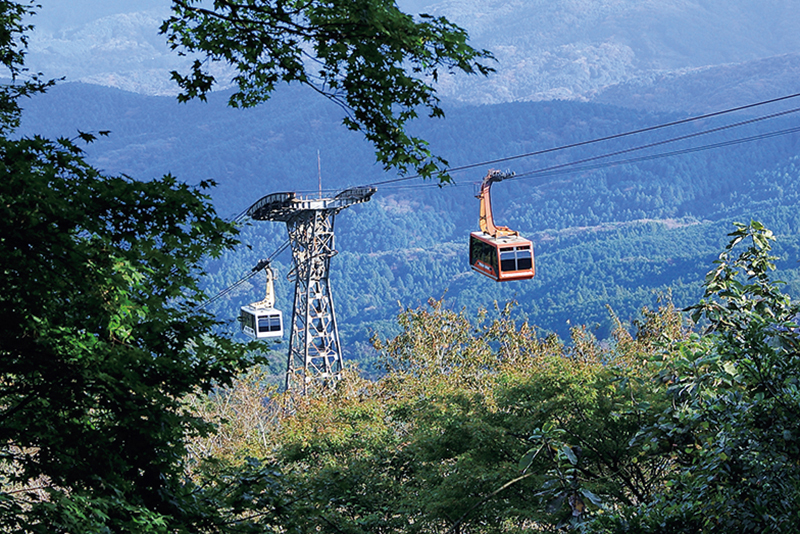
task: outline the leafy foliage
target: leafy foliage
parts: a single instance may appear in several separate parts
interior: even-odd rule
[[[313,398],[271,395],[267,405],[238,401],[241,390],[263,400],[265,389],[249,387],[227,391],[216,406],[256,406],[263,414],[259,424],[225,444],[223,457],[236,458],[241,450],[275,464],[283,474],[284,492],[296,497],[286,512],[302,530],[326,532],[510,532],[576,530],[587,532],[795,532],[799,492],[797,362],[798,308],[770,278],[772,233],[758,222],[737,225],[730,242],[706,279],[704,299],[690,310],[702,331],[692,332],[681,313],[667,303],[655,310],[644,310],[631,331],[613,316],[613,337],[600,342],[583,327],[574,327],[568,346],[552,335],[541,339],[529,324],[512,321],[511,306],[498,311],[495,320],[482,311],[475,320],[432,299],[427,307],[403,310],[398,317],[399,335],[387,340],[374,340],[384,359],[385,375],[370,382],[350,372],[336,388]],[[211,402],[206,413],[220,412]]]
[[[669,306],[647,314],[633,337],[618,323],[615,346],[603,345],[578,327],[569,348],[553,336],[541,340],[532,327],[511,320],[511,306],[499,311],[497,320],[481,316],[473,323],[465,312],[450,311],[443,301],[432,300],[427,307],[404,310],[398,318],[402,333],[389,340],[375,340],[384,357],[385,375],[378,381],[367,381],[350,370],[336,388],[308,398],[273,394],[260,377],[250,377],[223,393],[210,397],[202,412],[208,417],[229,419],[222,426],[226,442],[199,438],[197,448],[214,448],[225,461],[237,462],[246,454],[274,463],[283,473],[284,492],[296,497],[286,512],[303,531],[338,532],[522,532],[531,527],[586,522],[599,507],[618,506],[645,502],[661,489],[670,463],[629,443],[644,424],[655,421],[648,405],[664,407],[669,398],[652,394],[648,387],[649,359],[662,341],[683,339],[686,333],[679,315]]]
[[[26,76],[28,72],[24,65],[24,57],[28,41],[26,33],[33,27],[24,23],[25,19],[34,13],[35,2],[31,0],[19,2],[8,0],[0,0],[0,62],[13,82],[9,84],[0,84],[0,134],[6,134],[19,124],[20,107],[18,103],[20,97],[26,97],[41,92],[54,83],[50,81],[42,81],[39,75]]]
[[[207,253],[213,254],[232,243],[231,226],[216,217],[206,197],[169,177],[144,183],[122,177],[105,177],[81,161],[81,150],[70,140],[51,141],[38,138],[0,141],[2,183],[0,215],[7,229],[0,240],[0,264],[5,290],[0,298],[2,373],[0,438],[6,483],[43,485],[47,499],[31,505],[32,515],[41,514],[66,529],[76,528],[63,523],[82,495],[90,509],[105,510],[123,524],[134,520],[139,507],[166,515],[180,515],[168,496],[179,492],[184,434],[208,431],[207,425],[182,411],[180,398],[198,387],[208,392],[215,382],[224,382],[249,363],[230,341],[210,334],[215,322],[210,316],[193,313],[190,302],[202,296],[197,286],[198,262]],[[133,508],[123,512],[115,508],[130,504]],[[114,504],[102,502],[111,496]]]
[[[638,441],[658,444],[664,455],[674,459],[677,469],[668,482],[668,490],[651,502],[647,508],[633,512],[615,524],[619,531],[666,532],[704,531],[723,532],[795,532],[800,501],[800,450],[797,444],[800,397],[797,386],[800,360],[797,353],[800,342],[797,321],[800,310],[769,276],[775,258],[770,255],[773,234],[757,221],[747,225],[738,223],[729,244],[706,279],[705,299],[692,308],[694,317],[707,325],[705,333],[681,344],[674,356],[665,360],[660,373],[664,390],[673,400],[656,423],[643,431]],[[748,247],[737,255],[736,248],[743,245]]]
[[[426,107],[431,118],[444,115],[431,82],[438,79],[440,71],[488,74],[492,70],[480,61],[493,57],[486,51],[476,51],[467,44],[467,32],[443,18],[421,15],[418,21],[398,9],[394,0],[272,1],[216,0],[211,7],[194,0],[173,0],[173,16],[161,26],[175,49],[201,53],[212,61],[222,61],[234,67],[237,73],[232,80],[237,89],[228,102],[233,106],[253,106],[269,98],[276,85],[282,82],[296,82],[308,86],[342,106],[348,113],[343,122],[349,129],[362,131],[375,148],[378,160],[388,169],[413,170],[424,176],[438,175],[441,180],[449,179],[444,172],[447,162],[431,154],[424,140],[406,132],[406,122],[417,117],[419,107]],[[216,80],[202,61],[196,60],[189,75],[172,74],[183,90],[182,99],[205,98]]]
[[[513,319],[509,308],[471,320],[469,311],[454,312],[439,301],[400,314],[396,337],[376,344],[386,359],[385,377],[373,383],[351,374],[336,389],[310,399],[276,394],[257,373],[232,382],[233,375],[251,364],[228,339],[214,335],[212,318],[192,312],[191,301],[198,298],[198,261],[203,252],[219,252],[232,243],[231,228],[215,216],[202,189],[182,185],[169,176],[148,183],[103,175],[87,164],[76,140],[34,137],[0,141],[0,214],[7,225],[0,239],[0,266],[5,284],[0,300],[0,526],[11,532],[255,532],[267,530],[337,532],[514,532],[579,528],[589,532],[793,532],[798,519],[798,308],[770,278],[772,234],[759,223],[739,225],[705,284],[705,299],[692,309],[706,331],[688,337],[679,314],[669,306],[644,314],[632,335],[612,314],[613,338],[601,343],[583,328],[574,328],[569,346]],[[23,29],[20,4],[4,3],[6,66],[14,73],[22,72]],[[17,97],[36,87],[6,87],[7,131],[13,129],[18,113]],[[762,175],[753,179],[755,196],[769,202],[773,189],[794,186]],[[657,205],[660,195],[642,195],[635,198],[670,215],[685,198],[670,206]],[[387,268],[374,287],[393,277],[413,286],[408,273]],[[566,252],[591,265],[596,251],[578,246]],[[572,305],[581,308],[591,299],[575,291]],[[223,433],[213,435],[201,416],[221,426]],[[628,194],[623,180],[603,185]],[[582,217],[594,217],[603,202],[592,204]],[[94,134],[78,133],[80,140],[94,141]]]
[[[258,505],[257,521],[262,527],[271,521],[264,505],[280,501],[273,490],[274,472],[257,465],[248,471],[205,470],[202,481],[187,477],[187,439],[211,433],[212,426],[186,409],[183,398],[192,392],[210,393],[259,360],[246,356],[245,347],[213,332],[217,324],[210,315],[196,312],[194,304],[204,296],[198,285],[201,258],[216,255],[236,242],[236,228],[217,217],[205,192],[211,183],[190,187],[169,175],[144,183],[125,176],[106,176],[88,164],[79,142],[94,142],[96,134],[79,132],[78,139],[0,136],[0,270],[4,286],[0,299],[0,530],[7,532],[240,532],[254,529],[246,510]],[[14,76],[22,72],[25,47],[23,17],[33,9],[25,4],[1,2],[0,58]],[[18,119],[20,95],[43,89],[44,84],[24,82],[1,90],[3,133],[12,131]]]

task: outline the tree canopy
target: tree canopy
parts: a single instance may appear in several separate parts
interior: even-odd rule
[[[4,283],[0,299],[0,530],[11,532],[386,532],[498,533],[567,530],[590,532],[795,532],[800,501],[798,307],[773,279],[772,233],[759,223],[739,224],[706,280],[704,299],[692,308],[692,322],[668,304],[646,312],[629,328],[615,317],[612,339],[599,341],[582,327],[574,327],[569,344],[513,320],[507,307],[493,320],[448,309],[442,300],[399,314],[397,337],[374,340],[383,357],[384,377],[370,382],[350,371],[336,388],[302,399],[269,389],[243,348],[214,332],[215,320],[196,310],[200,257],[217,254],[235,243],[235,228],[217,217],[205,193],[210,182],[191,188],[168,175],[148,182],[104,174],[86,163],[82,146],[96,135],[79,132],[74,139],[12,138],[20,114],[19,98],[44,90],[49,85],[24,71],[25,25],[32,3],[0,1],[0,60],[13,79],[0,90],[0,272]],[[210,88],[201,66],[185,82],[201,96]],[[217,1],[216,10],[228,10],[234,3]]]
[[[376,148],[377,159],[387,168],[416,172],[423,176],[439,175],[440,179],[447,179],[444,169],[448,163],[430,152],[424,140],[407,132],[407,123],[418,116],[418,108],[426,108],[431,118],[444,116],[434,86],[441,74],[457,72],[487,74],[492,70],[484,61],[493,58],[488,51],[474,49],[468,45],[466,32],[446,19],[423,14],[416,19],[398,9],[394,0],[214,0],[213,5],[195,0],[173,0],[173,15],[161,26],[173,48],[183,53],[199,53],[209,61],[195,60],[190,73],[173,72],[173,77],[183,89],[180,99],[204,98],[218,79],[210,70],[211,62],[223,62],[234,68],[232,80],[236,90],[230,98],[231,106],[253,106],[269,98],[278,83],[296,82],[307,86],[340,105],[347,113],[343,121],[348,128],[361,131]]]
[[[206,392],[229,383],[232,377],[258,361],[246,357],[244,347],[214,333],[216,322],[210,315],[196,312],[193,304],[203,297],[198,285],[200,259],[234,245],[236,228],[217,217],[205,192],[209,182],[192,188],[169,175],[149,181],[105,175],[85,162],[81,144],[93,141],[96,135],[79,132],[75,138],[10,137],[19,119],[21,96],[42,91],[49,84],[25,76],[25,17],[34,11],[31,3],[0,2],[0,59],[13,79],[0,90],[0,200],[0,270],[4,287],[0,297],[0,530],[7,532],[218,532],[226,523],[229,497],[241,511],[243,499],[209,478],[202,484],[186,477],[187,438],[210,433],[212,426],[186,410],[182,399],[189,393]]]

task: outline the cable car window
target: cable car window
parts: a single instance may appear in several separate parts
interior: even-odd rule
[[[496,271],[497,269],[497,253],[495,248],[491,245],[471,236],[470,245],[470,263],[473,265],[479,261],[485,265],[490,267]]]
[[[506,247],[500,248],[500,259],[501,271],[505,273],[514,271],[531,270],[533,262],[531,248],[528,246],[522,246],[520,247]]]
[[[517,247],[517,270],[528,270],[532,268],[532,252],[530,247]]]
[[[259,333],[266,332],[276,332],[281,330],[281,320],[280,316],[276,315],[258,316],[258,329]]]
[[[253,314],[248,313],[241,309],[240,314],[240,322],[241,320],[243,330],[247,328],[254,332],[255,330],[255,318]]]
[[[513,248],[506,248],[501,250],[500,255],[500,259],[501,271],[505,272],[518,270],[517,265],[516,257]]]

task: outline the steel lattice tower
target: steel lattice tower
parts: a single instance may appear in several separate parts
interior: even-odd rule
[[[312,384],[325,385],[338,378],[342,369],[342,356],[329,277],[330,261],[336,252],[334,246],[334,221],[336,213],[354,204],[368,201],[376,190],[370,187],[360,187],[343,191],[333,198],[307,199],[297,198],[295,193],[277,193],[265,196],[248,209],[247,214],[254,219],[285,222],[288,230],[294,265],[292,275],[295,280],[295,292],[292,316],[286,383],[286,389],[302,388],[304,394]]]

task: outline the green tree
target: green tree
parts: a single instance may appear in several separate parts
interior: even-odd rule
[[[467,45],[467,32],[443,18],[422,15],[416,20],[398,9],[394,0],[214,0],[213,5],[195,0],[173,0],[173,16],[161,26],[173,47],[181,52],[202,53],[208,60],[230,64],[237,72],[232,81],[237,89],[228,101],[233,107],[253,106],[269,98],[276,85],[282,82],[297,82],[313,89],[341,106],[347,113],[343,121],[348,128],[361,131],[375,147],[377,158],[387,169],[413,170],[426,177],[438,172],[440,179],[447,179],[444,169],[448,163],[430,153],[424,140],[406,132],[406,122],[417,117],[419,107],[426,108],[431,118],[444,116],[433,86],[443,72],[488,73],[492,70],[480,61],[493,58],[489,52],[476,50]],[[173,73],[173,77],[184,90],[179,99],[204,98],[216,81],[207,62],[196,60],[189,74]]]
[[[692,308],[695,319],[706,324],[705,333],[679,344],[676,351],[664,356],[656,385],[670,396],[671,402],[653,425],[643,430],[636,442],[659,450],[661,455],[672,460],[676,469],[667,480],[664,491],[642,507],[623,509],[598,522],[592,530],[599,532],[744,532],[797,532],[800,511],[800,391],[797,384],[800,373],[800,331],[798,327],[800,307],[781,291],[780,283],[769,278],[776,258],[770,255],[773,234],[757,221],[747,225],[737,223],[730,242],[705,280],[705,298]]]
[[[198,287],[199,263],[204,255],[215,255],[235,243],[235,228],[216,216],[205,191],[208,182],[192,188],[168,176],[143,183],[124,176],[105,176],[85,162],[77,139],[10,138],[19,117],[19,97],[44,90],[46,83],[24,78],[25,26],[22,22],[34,9],[31,3],[2,1],[0,5],[0,60],[13,78],[0,92],[1,125],[0,150],[0,271],[4,288],[0,296],[0,530],[7,532],[215,532],[245,528],[242,518],[248,505],[258,502],[266,523],[264,500],[274,496],[273,476],[243,477],[232,487],[230,472],[219,470],[200,484],[186,477],[188,437],[210,433],[212,426],[186,410],[182,399],[190,393],[225,384],[251,364],[242,347],[213,333],[215,322],[209,315],[194,311],[193,303],[204,297]],[[94,140],[93,134],[78,134],[83,141]]]
[[[272,396],[254,375],[198,404],[206,417],[229,419],[223,424],[225,440],[198,439],[198,447],[211,448],[232,463],[249,454],[273,462],[283,474],[284,491],[294,499],[288,513],[302,530],[333,533],[470,532],[493,533],[524,532],[534,528],[553,529],[560,524],[589,523],[600,506],[608,509],[651,501],[672,465],[644,447],[629,445],[642,427],[654,423],[669,398],[651,393],[649,360],[660,351],[660,342],[686,336],[680,314],[670,306],[646,314],[632,336],[617,322],[615,344],[601,343],[577,327],[570,348],[553,336],[541,340],[530,326],[512,321],[510,306],[495,320],[471,320],[466,313],[449,310],[443,301],[430,301],[428,307],[405,310],[397,319],[403,331],[391,340],[376,342],[385,360],[385,376],[370,382],[349,371],[335,389],[313,397]]]

